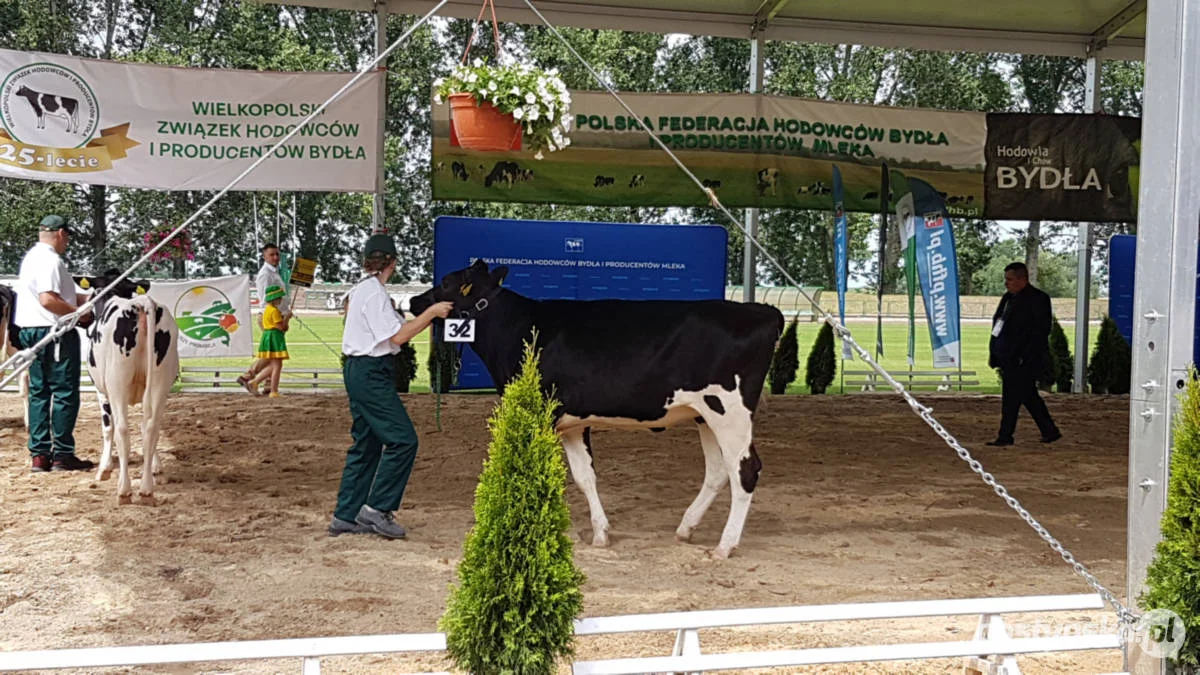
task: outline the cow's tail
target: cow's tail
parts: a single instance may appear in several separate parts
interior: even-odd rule
[[[146,353],[146,374],[145,389],[142,397],[144,413],[148,412],[146,407],[153,408],[156,404],[150,401],[150,393],[156,391],[154,384],[156,377],[155,361],[156,357],[155,348],[157,305],[149,295],[141,295],[141,308],[145,315],[146,334],[142,337]]]

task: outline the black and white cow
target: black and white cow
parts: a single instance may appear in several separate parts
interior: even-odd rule
[[[117,492],[120,503],[131,503],[132,489],[128,468],[130,442],[128,423],[130,406],[141,403],[143,408],[143,465],[139,494],[143,500],[153,502],[154,474],[160,472],[161,464],[156,449],[167,397],[179,373],[178,332],[176,323],[170,312],[145,294],[149,287],[148,281],[133,282],[127,279],[98,301],[94,309],[96,318],[88,329],[90,344],[88,370],[97,391],[102,413],[103,448],[97,476],[100,481],[111,477],[112,446],[115,438],[119,462]],[[77,277],[79,286],[89,291],[103,289],[120,274],[117,270],[110,270],[100,277]]]
[[[412,299],[411,310],[418,314],[436,301],[453,301],[456,315],[476,318],[475,350],[500,388],[519,371],[524,343],[536,329],[544,387],[560,400],[556,423],[575,482],[589,500],[594,545],[607,546],[609,524],[597,494],[590,439],[591,427],[645,428],[653,430],[684,424],[698,424],[705,460],[705,477],[701,490],[684,515],[676,537],[686,542],[725,484],[731,488],[731,508],[715,557],[728,557],[738,545],[762,464],[752,444],[752,415],[758,403],[773,352],[785,324],[781,313],[772,306],[724,301],[533,300],[500,286],[508,268],[490,269],[479,260],[471,267],[446,275],[440,285]]]
[[[631,189],[640,187],[644,185],[645,181],[644,175],[640,174],[634,174],[631,179],[628,186]]]
[[[40,92],[22,86],[17,89],[16,95],[26,99],[37,117],[37,129],[45,129],[45,116],[62,117],[65,121],[66,131],[70,133],[78,132],[79,123],[78,116],[79,105],[77,99]]]
[[[601,188],[614,185],[615,177],[609,177],[600,175],[596,175],[594,182],[594,188]]]

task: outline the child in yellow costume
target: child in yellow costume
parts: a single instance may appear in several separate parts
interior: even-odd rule
[[[269,392],[269,397],[279,397],[279,385],[284,360],[289,358],[285,337],[282,327],[284,322],[282,314],[278,308],[285,292],[278,286],[272,285],[265,290],[264,299],[266,303],[262,317],[262,333],[258,350],[255,354],[256,358],[269,360],[261,372],[250,383],[250,389],[256,390],[259,383],[269,378],[267,386],[259,395]]]

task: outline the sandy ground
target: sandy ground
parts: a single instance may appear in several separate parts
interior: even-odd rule
[[[179,395],[171,398],[162,444],[166,451],[158,505],[117,505],[115,481],[97,482],[90,473],[30,474],[18,398],[0,398],[0,650],[435,631],[472,516],[473,493],[488,441],[486,420],[497,400],[490,396],[444,396],[438,433],[432,394],[404,397],[422,437],[416,468],[398,520],[411,529],[404,543],[362,535],[331,539],[325,535],[348,438],[348,416],[343,395],[258,399],[229,395]],[[718,499],[689,545],[675,543],[673,530],[701,484],[704,461],[694,429],[661,433],[600,431],[593,436],[600,494],[612,525],[612,547],[593,549],[585,500],[573,484],[567,488],[577,540],[576,560],[586,574],[585,616],[700,609],[1088,592],[1088,587],[894,395],[769,398],[757,414],[756,444],[765,466],[741,546],[730,561],[709,559],[727,515],[728,498]],[[1037,443],[1032,421],[1022,419],[1016,448],[985,448],[998,420],[997,397],[931,398],[937,415],[1002,482],[1107,585],[1121,593],[1124,587],[1127,399],[1054,397],[1049,403],[1067,438],[1050,448]],[[977,619],[962,617],[931,620],[818,624],[701,632],[706,652],[968,639]],[[669,654],[674,636],[660,633],[581,639],[577,650],[583,659]],[[440,656],[327,658],[324,672],[373,673],[447,669]],[[1119,652],[1022,657],[1022,667],[1031,674],[1119,671]],[[789,672],[960,673],[959,660],[795,669]],[[178,666],[108,672],[299,672],[298,660]],[[87,395],[78,430],[82,456],[98,460],[99,422],[95,400]],[[1048,626],[1095,628],[1114,622],[1110,611],[1043,615]]]

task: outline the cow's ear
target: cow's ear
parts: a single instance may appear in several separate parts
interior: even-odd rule
[[[91,289],[94,285],[94,280],[90,277],[75,276],[74,279],[76,285],[80,288],[86,291]]]
[[[470,269],[474,271],[480,271],[487,272],[488,268],[487,264],[481,259],[477,259],[473,264]]]
[[[136,287],[135,292],[139,295],[143,295],[147,293],[150,287],[150,282],[147,280],[141,280],[136,283]]]
[[[496,286],[502,285],[502,283],[508,272],[508,268],[505,266],[499,266],[492,270],[491,275],[493,281]]]

